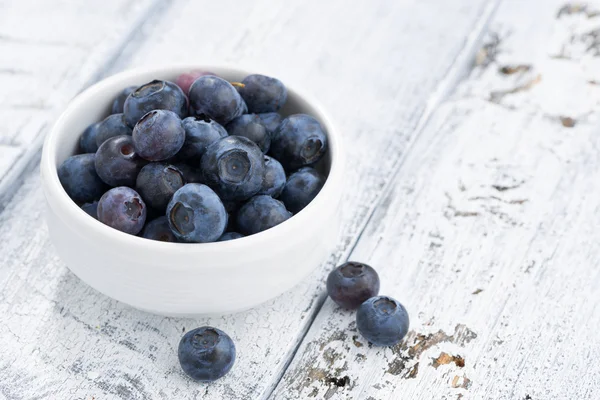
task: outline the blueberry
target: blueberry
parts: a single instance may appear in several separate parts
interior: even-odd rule
[[[112,114],[99,123],[98,127],[97,127],[96,144],[98,147],[108,139],[112,137],[123,135],[132,135],[132,129],[127,125],[125,121],[124,114]]]
[[[265,171],[263,179],[262,187],[259,193],[260,194],[268,195],[275,198],[279,197],[286,183],[286,174],[281,164],[275,159],[268,156],[264,156],[265,167]]]
[[[116,114],[123,113],[125,100],[136,88],[137,90],[137,86],[129,86],[122,90],[117,96],[114,100],[112,104],[111,111],[112,114]]]
[[[204,153],[209,145],[222,138],[228,136],[228,134],[224,127],[212,120],[206,117],[197,117],[186,117],[182,123],[185,133],[185,142],[178,156],[181,160],[198,163]]]
[[[178,356],[181,367],[188,376],[197,381],[209,382],[219,379],[228,373],[231,369],[234,363],[236,356],[236,351],[235,346],[231,338],[225,332],[209,326],[205,326],[188,331],[182,338],[178,347]]]
[[[214,189],[222,199],[228,201],[232,200],[239,201],[247,199],[260,191],[265,170],[263,154],[255,143],[245,137],[230,136],[223,138],[209,146],[201,160],[201,166],[206,183]]]
[[[342,307],[348,309],[356,309],[366,300],[377,295],[380,287],[380,282],[377,272],[370,266],[362,263],[354,262],[347,262],[330,272],[327,281],[327,291],[332,300]]]
[[[145,115],[152,110],[166,110],[174,112],[181,118],[185,118],[187,115],[188,102],[186,97],[181,88],[174,83],[167,81],[155,80],[139,87],[128,96],[124,104],[124,112],[127,123],[130,127],[134,127],[137,122]]]
[[[87,214],[96,219],[98,218],[97,215],[97,211],[98,203],[99,202],[95,201],[91,203],[84,203],[81,207]]]
[[[255,114],[244,114],[234,119],[226,126],[227,132],[231,135],[246,137],[256,143],[263,153],[266,153],[269,149],[271,141],[271,136],[267,129],[263,124],[260,118]]]
[[[141,233],[141,236],[147,239],[166,242],[178,242],[177,238],[171,230],[168,223],[166,216],[161,216],[147,223],[144,227]]]
[[[185,138],[185,131],[182,125],[181,119],[173,112],[166,110],[156,110],[146,113],[135,126],[133,130],[133,142],[136,150],[140,157],[150,161],[161,161],[173,157],[182,148]]]
[[[304,114],[296,114],[288,117],[282,121],[273,134],[271,144],[271,154],[280,161],[285,168],[290,171],[305,166],[311,165],[320,160],[325,153],[327,148],[327,137],[322,127],[318,121],[312,117]]]
[[[374,345],[379,346],[393,346],[401,341],[407,333],[409,326],[409,317],[407,312],[403,305],[393,298],[385,296],[379,296],[370,298],[360,305],[357,311],[356,317],[357,327],[362,336]]]
[[[260,119],[262,123],[267,129],[272,136],[276,129],[282,121],[282,117],[279,113],[275,112],[270,112],[268,113],[263,113],[257,114]]]
[[[201,76],[210,75],[216,76],[215,74],[207,71],[194,70],[186,73],[184,73],[178,76],[175,82],[183,91],[187,95],[189,91],[190,87],[195,80]]]
[[[96,154],[95,167],[98,174],[103,181],[112,186],[134,186],[138,173],[147,162],[143,159],[139,157],[134,148],[133,141],[131,136],[124,135],[111,138],[104,142],[99,148]]]
[[[201,170],[198,168],[185,163],[177,163],[173,164],[176,168],[180,170],[183,175],[185,183],[204,183]]]
[[[84,153],[95,153],[98,148],[96,141],[96,137],[98,133],[98,127],[100,123],[94,123],[89,125],[82,134],[79,142],[81,151]]]
[[[146,206],[140,195],[134,190],[128,187],[120,186],[109,190],[102,196],[98,204],[97,212],[99,221],[113,228],[126,233],[136,235],[141,231],[144,226],[147,213]]]
[[[254,113],[261,113],[274,112],[280,109],[285,103],[287,99],[287,90],[283,83],[277,79],[259,74],[254,74],[246,77],[242,82],[245,86],[238,90],[248,107],[249,112]]]
[[[186,184],[175,193],[168,205],[166,214],[172,231],[179,240],[186,242],[194,242],[203,243],[216,241],[223,233],[227,224],[227,213],[221,201],[215,192],[206,185],[193,184]]]
[[[99,199],[108,188],[104,182],[98,175],[94,166],[95,154],[82,154],[69,157],[64,161],[58,169],[58,177],[63,187],[72,200],[77,203],[90,202]]]
[[[271,228],[281,223],[290,218],[293,215],[287,210],[282,202],[266,195],[259,195],[253,197],[237,211],[237,224],[239,231],[245,235],[251,235]]]
[[[239,93],[230,83],[223,79],[215,76],[202,76],[194,81],[190,88],[189,94],[190,104],[190,113],[196,116],[200,116],[203,114],[209,118],[214,120],[223,125],[228,123],[235,118],[247,112],[246,105]]]
[[[242,234],[235,232],[228,232],[224,234],[218,239],[219,242],[223,241],[227,241],[236,239],[244,237]]]
[[[174,193],[185,184],[184,177],[181,171],[172,165],[164,163],[150,163],[143,167],[137,176],[136,185],[136,189],[147,204],[155,209],[164,211]]]
[[[323,177],[313,167],[304,167],[292,174],[288,179],[280,196],[280,200],[284,202],[286,208],[295,214],[302,210],[305,207],[314,199],[321,189],[324,183]]]

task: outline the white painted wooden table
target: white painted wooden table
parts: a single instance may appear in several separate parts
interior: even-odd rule
[[[307,0],[303,2],[174,0],[22,1],[0,0],[0,277],[0,399],[517,399],[599,399],[600,395],[600,153],[600,1],[567,5],[561,0],[381,0],[361,2]],[[54,253],[43,220],[44,201],[36,168],[42,139],[67,102],[80,90],[105,76],[133,66],[175,62],[238,63],[273,74],[318,96],[345,134],[349,160],[344,233],[329,259],[296,289],[262,306],[240,314],[196,320],[165,318],[139,312],[96,293],[72,275]],[[353,313],[341,310],[326,298],[323,283],[329,269],[349,258],[373,264],[382,277],[382,293],[398,298],[411,313],[411,331],[404,342],[393,348],[372,348],[356,331]],[[175,349],[183,331],[208,323],[229,332],[239,349],[236,365],[226,378],[209,385],[189,381],[179,370]]]

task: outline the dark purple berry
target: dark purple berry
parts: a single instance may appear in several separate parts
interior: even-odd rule
[[[286,183],[286,174],[281,164],[275,159],[268,156],[264,156],[265,170],[262,187],[258,194],[268,195],[275,198],[279,197]]]
[[[204,183],[201,169],[197,166],[195,167],[185,163],[177,163],[173,165],[182,172],[185,183]]]
[[[239,92],[246,103],[248,107],[248,111],[252,113],[259,113],[276,112],[284,105],[287,99],[287,90],[283,83],[277,79],[259,74],[254,74],[246,77],[241,83],[245,85],[239,89]]]
[[[400,342],[408,332],[409,324],[409,317],[407,312],[403,305],[393,298],[385,296],[379,296],[370,298],[360,305],[357,311],[356,317],[357,327],[362,336],[374,345],[379,346],[393,346]]]
[[[206,117],[195,117],[185,118],[182,123],[185,133],[185,141],[183,146],[178,155],[179,159],[189,162],[193,162],[197,165],[205,152],[209,145],[224,137],[229,136],[224,127],[212,120]]]
[[[95,154],[82,154],[69,157],[64,161],[58,169],[58,177],[63,187],[71,199],[77,203],[92,202],[100,198],[108,188],[98,175],[94,166]]]
[[[305,167],[290,175],[287,181],[280,196],[280,200],[284,202],[286,208],[295,214],[302,210],[305,207],[314,199],[321,189],[324,183],[323,177],[312,167]]]
[[[221,78],[214,76],[202,76],[195,80],[189,89],[190,113],[195,116],[205,116],[223,125],[228,123],[235,118],[247,112],[246,105],[242,98],[235,88],[227,81]]]
[[[271,141],[271,135],[260,119],[256,114],[244,114],[232,120],[226,127],[227,131],[229,135],[242,136],[252,140],[260,148],[263,153],[266,153],[269,149]]]
[[[98,127],[100,123],[94,123],[89,125],[86,129],[82,134],[79,142],[82,153],[95,153],[98,148],[96,141],[96,137],[98,133]]]
[[[227,374],[231,369],[235,361],[236,355],[235,345],[229,336],[224,332],[218,329],[206,326],[188,331],[182,338],[178,347],[178,357],[182,370],[191,378],[197,381],[208,382],[216,380]]]
[[[96,143],[98,147],[104,143],[108,139],[112,137],[123,135],[132,135],[132,129],[125,123],[124,114],[112,114],[107,117],[102,121],[99,124],[97,128]]]
[[[306,166],[314,164],[322,158],[327,149],[327,137],[322,127],[318,121],[312,117],[305,114],[296,114],[288,117],[281,122],[272,136],[270,154],[280,161],[286,170],[291,171]]]
[[[182,172],[174,166],[164,163],[150,163],[143,167],[137,176],[136,185],[136,189],[146,203],[146,204],[155,209],[164,211],[173,194],[186,183]]]
[[[186,97],[181,88],[174,83],[167,81],[155,80],[139,87],[128,96],[124,104],[124,112],[127,123],[130,127],[134,127],[139,120],[150,111],[157,110],[167,110],[173,112],[178,115],[180,119],[187,117],[188,102]]]
[[[236,232],[228,232],[224,234],[218,239],[219,242],[224,241],[234,240],[240,238],[245,237],[241,234]]]
[[[95,219],[97,219],[97,211],[98,203],[99,202],[95,201],[91,203],[86,203],[81,206],[82,210],[83,210],[89,215]]]
[[[146,206],[141,197],[136,191],[130,188],[121,186],[114,188],[106,192],[101,198],[98,204],[97,212],[99,221],[111,227],[123,232],[136,235],[141,231],[144,226],[147,211]]]
[[[134,148],[132,136],[123,135],[111,138],[104,142],[99,148],[96,154],[95,166],[98,174],[102,180],[111,186],[134,186],[139,172],[147,161],[138,156]]]
[[[272,136],[276,129],[282,121],[282,117],[279,113],[275,112],[270,112],[268,113],[263,113],[257,114],[260,119],[262,123],[267,129]]]
[[[178,242],[177,238],[171,230],[168,223],[166,216],[161,216],[151,221],[146,223],[141,233],[141,236],[147,239],[166,242]]]
[[[136,88],[137,90],[137,86],[129,86],[122,90],[117,96],[114,100],[112,104],[111,111],[112,114],[116,114],[123,113],[125,100]]]
[[[183,91],[187,95],[191,86],[195,80],[202,76],[211,75],[216,76],[215,74],[207,71],[194,70],[186,73],[184,73],[178,76],[175,82]]]
[[[282,202],[265,195],[257,195],[252,198],[238,210],[236,220],[239,231],[245,235],[250,235],[258,233],[271,228],[281,223],[290,218],[293,215],[287,210]]]
[[[155,110],[145,114],[142,118],[135,126],[133,130],[133,141],[136,151],[140,157],[150,161],[160,161],[168,159],[174,156],[182,148],[185,138],[185,131],[182,125],[181,119],[173,112],[166,110]]]
[[[366,264],[355,262],[347,262],[330,272],[327,281],[327,291],[332,300],[342,307],[348,309],[355,309],[368,299],[377,295],[379,291],[380,285],[378,274],[373,268]]]

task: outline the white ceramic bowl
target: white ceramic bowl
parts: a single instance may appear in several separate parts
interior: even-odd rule
[[[318,167],[328,175],[325,185],[315,199],[303,210],[282,224],[261,233],[232,241],[200,244],[168,243],[148,240],[117,231],[91,218],[70,199],[59,182],[57,168],[66,158],[75,153],[80,135],[89,124],[100,120],[106,115],[115,96],[126,86],[141,85],[154,79],[173,80],[181,73],[195,69],[212,71],[230,81],[238,81],[251,73],[240,69],[211,66],[188,65],[134,70],[115,75],[96,84],[77,96],[63,113],[46,139],[41,162],[42,183],[47,202],[47,223],[51,239],[59,255],[74,274],[92,287],[108,296],[145,311],[170,316],[192,316],[204,314],[229,313],[251,308],[292,288],[325,260],[335,244],[339,231],[341,202],[343,186],[343,156],[339,134],[322,108],[288,86],[288,100],[281,112],[285,115],[302,112],[316,117],[327,131],[329,146],[328,154]]]

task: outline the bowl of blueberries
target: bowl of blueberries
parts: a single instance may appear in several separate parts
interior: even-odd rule
[[[256,306],[291,289],[327,258],[339,235],[343,188],[343,153],[339,135],[322,106],[273,77],[235,68],[212,66],[171,66],[127,71],[105,79],[78,95],[69,105],[46,138],[41,161],[42,184],[47,203],[46,219],[52,243],[68,268],[84,282],[108,296],[142,310],[172,317],[236,312]]]

